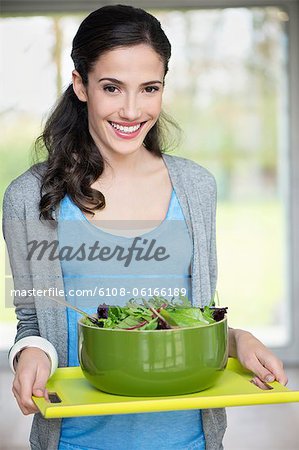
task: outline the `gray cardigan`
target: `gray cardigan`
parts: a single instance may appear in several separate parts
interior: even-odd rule
[[[51,261],[47,258],[39,260],[32,258],[29,262],[26,258],[28,252],[27,243],[35,239],[53,241],[57,239],[57,229],[56,222],[39,220],[40,177],[30,169],[10,183],[5,193],[3,208],[3,232],[7,247],[13,276],[15,289],[47,289],[51,287],[64,288],[60,263],[58,259]],[[184,213],[193,245],[192,278],[192,295],[193,303],[199,306],[208,304],[215,290],[217,273],[215,231],[216,188],[214,179],[208,171],[194,162],[186,159],[166,154],[162,155],[168,170],[172,184],[175,190]],[[60,367],[67,366],[67,321],[65,308],[48,301],[42,296],[14,297],[18,323],[16,340],[33,335],[39,335],[49,340],[57,349]],[[36,450],[54,450],[58,448],[61,420],[57,419],[46,420],[39,414],[35,414],[30,437],[31,449]],[[207,409],[202,411],[203,423],[206,442],[206,450],[219,450],[223,448],[222,441],[226,426],[226,418],[224,409]],[[44,168],[44,164],[38,166],[41,172]]]

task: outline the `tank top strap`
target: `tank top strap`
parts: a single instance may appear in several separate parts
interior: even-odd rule
[[[82,215],[81,211],[73,202],[67,193],[62,200],[61,199],[59,210],[59,219],[62,220],[66,221],[71,220],[82,220]]]
[[[168,220],[184,220],[184,217],[182,209],[176,194],[175,190],[173,188],[169,206],[166,218]]]

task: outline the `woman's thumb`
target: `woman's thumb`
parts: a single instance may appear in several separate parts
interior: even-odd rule
[[[32,392],[34,396],[41,397],[45,396],[45,394],[46,388],[45,388],[49,375],[48,371],[46,370],[39,372],[36,377],[35,381],[33,385]]]
[[[275,376],[267,369],[263,367],[258,367],[260,368],[256,371],[255,372],[258,377],[265,382],[272,382],[275,380]]]
[[[42,397],[44,396],[45,388],[40,387],[36,386],[34,386],[33,389],[33,395],[37,397]]]

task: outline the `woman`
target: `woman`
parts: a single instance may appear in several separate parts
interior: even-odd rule
[[[48,397],[44,385],[57,366],[78,364],[76,342],[76,316],[51,302],[46,295],[29,295],[36,288],[50,293],[54,287],[65,291],[68,301],[78,301],[69,295],[74,288],[90,286],[92,273],[98,276],[104,289],[123,283],[126,289],[136,283],[150,289],[156,282],[155,275],[160,274],[160,286],[175,288],[169,273],[176,271],[177,287],[186,290],[194,305],[207,305],[214,295],[216,282],[215,219],[215,185],[213,177],[203,168],[191,161],[165,154],[161,131],[163,124],[161,109],[162,96],[171,50],[169,42],[156,18],[142,10],[122,5],[104,7],[92,13],[82,22],[73,41],[72,56],[75,68],[72,81],[47,122],[42,139],[48,151],[47,162],[35,166],[12,182],[6,191],[4,205],[4,231],[16,288],[28,289],[28,298],[15,297],[16,312],[19,320],[16,342],[10,352],[10,360],[15,372],[13,392],[23,414],[37,413],[31,394]],[[33,449],[181,449],[221,449],[226,425],[224,409],[215,409],[77,418],[48,421],[35,414],[30,440]],[[121,259],[105,261],[50,257],[47,252],[58,241],[60,249],[73,248],[80,242],[89,247],[94,240],[102,244],[130,246],[135,235],[145,242],[161,239],[170,257],[143,265],[136,258],[131,260],[129,270]],[[256,374],[255,380],[278,381],[285,384],[287,380],[281,362],[247,331],[229,329],[229,354],[239,358],[242,364]],[[92,304],[80,299],[80,305],[92,310],[99,301],[95,297]],[[42,257],[37,248],[41,242],[46,243]]]

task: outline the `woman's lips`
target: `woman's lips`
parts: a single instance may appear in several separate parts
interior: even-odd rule
[[[146,122],[142,122],[140,123],[140,127],[135,131],[129,131],[129,128],[133,126],[133,127],[137,126],[136,122],[135,121],[134,125],[126,125],[120,124],[116,122],[110,122],[109,120],[109,123],[111,127],[117,136],[123,139],[132,139],[136,137],[140,132]],[[112,125],[114,124],[121,126],[125,129],[121,130]]]

